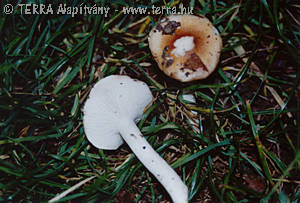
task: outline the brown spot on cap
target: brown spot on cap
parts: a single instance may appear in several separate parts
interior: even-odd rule
[[[168,59],[166,63],[166,68],[167,68],[173,64],[173,59]]]
[[[163,28],[161,24],[159,24],[156,26],[156,30],[160,32],[160,30],[161,32]]]
[[[165,58],[171,56],[168,54],[169,46],[168,45],[166,46],[165,47],[162,54],[162,58],[165,59]]]
[[[184,66],[186,69],[190,69],[194,71],[196,71],[196,69],[200,68],[206,71],[208,71],[206,67],[203,63],[198,55],[194,53],[192,53],[184,65]]]
[[[168,21],[168,22],[163,28],[163,32],[161,32],[165,35],[171,35],[175,34],[176,29],[182,24],[180,22],[172,21]]]

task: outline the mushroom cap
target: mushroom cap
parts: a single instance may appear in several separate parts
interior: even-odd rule
[[[83,118],[84,130],[89,141],[97,148],[110,150],[117,149],[124,142],[120,135],[119,126],[123,119],[129,119],[136,122],[141,118],[145,108],[152,100],[152,94],[148,86],[143,82],[131,78],[127,76],[114,75],[103,78],[95,84],[90,93],[83,110],[84,114]]]
[[[163,18],[151,31],[148,38],[150,50],[160,69],[167,75],[182,82],[187,82],[207,78],[214,70],[218,63],[222,47],[222,40],[218,31],[207,18],[201,16],[189,15],[170,15],[170,16]],[[174,45],[176,41],[177,44],[186,43],[183,41],[178,43],[178,40],[184,37],[193,37],[194,45],[191,50],[187,49],[183,56],[175,53],[182,53],[174,50],[178,45]]]

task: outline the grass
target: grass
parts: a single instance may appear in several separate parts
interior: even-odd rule
[[[162,187],[134,156],[128,146],[124,145],[116,151],[103,151],[91,146],[85,136],[82,123],[82,107],[93,84],[104,77],[113,74],[123,74],[147,82],[156,100],[147,110],[139,124],[140,129],[154,148],[172,165],[188,186],[190,202],[256,202],[261,201],[298,202],[300,198],[300,123],[300,68],[299,4],[295,1],[264,0],[256,1],[206,1],[202,0],[180,1],[117,1],[70,1],[53,1],[52,6],[65,2],[70,6],[88,5],[110,6],[109,16],[99,15],[26,15],[17,8],[15,14],[5,15],[2,8],[10,1],[3,0],[1,4],[0,33],[0,202],[45,202],[70,189],[69,193],[58,201],[105,202],[167,202],[171,200]],[[215,72],[206,80],[183,84],[170,79],[159,70],[149,50],[147,36],[150,30],[164,15],[124,15],[121,7],[128,6],[178,6],[182,3],[186,7],[194,7],[194,14],[206,15],[221,32],[224,44],[220,62]],[[184,100],[183,94],[193,94],[197,102]],[[41,3],[45,1],[27,1]]]

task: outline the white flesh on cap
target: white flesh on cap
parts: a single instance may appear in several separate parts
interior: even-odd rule
[[[181,179],[176,173],[168,164],[164,159],[160,157],[143,136],[135,123],[142,115],[144,108],[152,101],[152,95],[150,89],[145,83],[132,79],[127,76],[109,76],[99,81],[91,91],[90,95],[85,104],[84,109],[84,115],[83,120],[85,132],[88,139],[93,145],[101,149],[116,149],[125,141],[137,157],[144,165],[159,181],[170,195],[174,203],[187,203],[188,193],[188,189]]]
[[[178,39],[174,42],[174,47],[175,47],[172,52],[172,54],[175,54],[177,56],[184,56],[186,52],[191,50],[194,49],[195,46],[194,41],[194,37],[190,36],[185,36]]]

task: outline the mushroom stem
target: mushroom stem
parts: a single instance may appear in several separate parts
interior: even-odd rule
[[[151,146],[144,137],[134,122],[135,121],[121,120],[120,123],[121,127],[120,128],[120,133],[122,137],[137,157],[143,164],[158,180],[164,187],[169,194],[174,203],[188,203],[188,191],[187,186],[183,183],[181,179],[177,174],[168,164]]]

